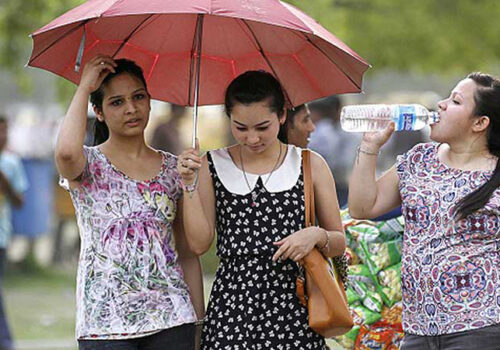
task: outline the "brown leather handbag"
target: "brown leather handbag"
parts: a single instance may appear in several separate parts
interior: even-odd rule
[[[299,262],[299,274],[297,278],[297,292],[300,302],[308,308],[309,325],[315,332],[327,338],[341,335],[349,331],[353,325],[353,320],[349,308],[345,291],[344,284],[337,268],[333,265],[330,259],[326,258],[318,249],[315,248]],[[306,227],[312,226],[315,222],[315,213],[313,184],[311,176],[310,153],[308,150],[303,150],[302,154],[304,179],[304,186]]]

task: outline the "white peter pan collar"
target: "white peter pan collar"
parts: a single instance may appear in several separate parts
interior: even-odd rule
[[[252,191],[255,187],[260,176],[265,187],[268,192],[281,192],[291,189],[296,183],[299,178],[301,170],[301,153],[302,149],[292,145],[288,145],[287,153],[283,162],[272,174],[267,182],[270,173],[259,175],[246,172],[246,176]],[[218,176],[225,188],[230,192],[240,195],[245,195],[251,192],[245,180],[243,171],[235,165],[226,147],[221,149],[210,151],[211,157]]]

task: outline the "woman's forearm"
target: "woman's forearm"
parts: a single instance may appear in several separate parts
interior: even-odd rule
[[[89,93],[83,88],[79,87],[73,98],[67,113],[62,122],[58,133],[54,156],[58,171],[65,179],[72,180],[79,176],[83,170],[85,163],[83,148],[86,130],[87,113]]]
[[[350,215],[355,218],[370,218],[371,209],[374,207],[377,197],[376,170],[377,159],[378,153],[378,149],[366,147],[362,144],[358,150],[357,156],[353,168],[350,178],[349,187],[348,203]]]
[[[195,190],[191,195],[187,192],[184,192],[183,205],[183,221],[186,239],[191,250],[198,255],[201,255],[209,249],[213,241],[215,235],[213,225],[211,225],[204,210],[198,190]]]
[[[205,314],[204,290],[203,285],[203,278],[201,265],[199,257],[193,255],[185,258],[180,258],[179,261],[184,273],[184,279],[189,288],[190,293],[193,305],[198,319],[203,319]]]
[[[343,254],[346,246],[344,233],[340,231],[328,231],[324,229],[318,227],[318,229],[316,232],[316,240],[315,247],[319,249],[325,256],[329,257],[333,257],[338,256]]]
[[[68,159],[75,155],[79,155],[82,151],[86,130],[87,113],[89,93],[83,88],[79,87],[74,96],[68,109],[67,113],[62,122],[58,133],[56,146],[55,150],[57,158]]]

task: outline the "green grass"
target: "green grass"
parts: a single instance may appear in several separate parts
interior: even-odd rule
[[[57,339],[69,339],[74,338],[75,318],[75,274],[71,272],[66,272],[46,270],[42,270],[37,273],[26,273],[13,271],[9,272],[5,279],[4,295],[8,318],[14,338],[18,340]]]

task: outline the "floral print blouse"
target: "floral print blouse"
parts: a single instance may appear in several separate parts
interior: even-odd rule
[[[476,329],[500,323],[500,189],[496,189],[487,204],[479,210],[463,219],[456,221],[453,217],[456,206],[459,200],[477,189],[491,178],[493,171],[466,171],[448,167],[439,160],[437,153],[440,144],[434,143],[418,144],[403,156],[398,157],[397,170],[400,181],[400,190],[405,226],[403,245],[402,272],[403,310],[403,328],[405,332],[420,335],[439,335]]]
[[[84,147],[86,163],[79,187],[69,190],[76,210],[77,220],[81,238],[81,248],[77,278],[77,310],[76,335],[78,339],[106,339],[129,338],[150,334],[168,328],[195,321],[196,317],[187,286],[173,246],[173,223],[176,212],[176,201],[182,194],[179,175],[176,168],[176,157],[161,151],[163,159],[161,171],[156,177],[148,181],[137,181],[128,177],[112,165],[102,152],[96,147]]]

